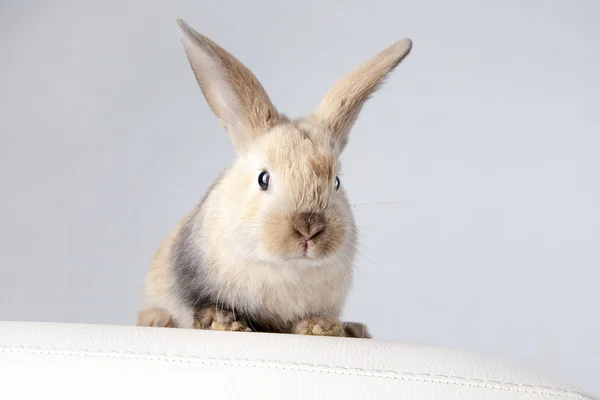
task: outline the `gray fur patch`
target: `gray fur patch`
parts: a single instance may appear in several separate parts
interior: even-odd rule
[[[219,288],[211,287],[210,281],[208,274],[207,261],[197,243],[197,239],[201,235],[203,204],[220,178],[211,186],[207,194],[197,206],[195,211],[183,225],[171,248],[171,261],[173,268],[176,288],[184,303],[194,311],[196,320],[202,310],[206,308],[215,308],[232,311],[233,307],[222,299],[218,299]],[[289,322],[275,320],[267,315],[258,313],[250,315],[242,310],[238,303],[235,308],[236,320],[244,319],[252,330],[260,332],[282,332],[288,329]]]

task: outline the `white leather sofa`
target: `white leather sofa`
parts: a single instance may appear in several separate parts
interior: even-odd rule
[[[581,392],[525,371],[477,356],[450,350],[376,340],[208,331],[142,327],[38,323],[0,322],[0,400],[38,399],[83,400],[106,399],[162,399],[255,399],[268,400],[294,399],[497,400],[536,400],[593,399]]]

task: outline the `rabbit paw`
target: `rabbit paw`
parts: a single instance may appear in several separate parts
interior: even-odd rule
[[[357,338],[372,339],[372,336],[368,329],[366,325],[356,322],[346,322],[342,325],[344,325],[344,336],[346,337]]]
[[[146,309],[139,312],[138,315],[137,326],[157,327],[162,327],[177,328],[176,324],[172,317],[163,310],[159,308],[149,308],[151,309]]]
[[[244,321],[236,320],[235,315],[233,312],[226,310],[220,310],[210,307],[212,308],[205,308],[198,313],[194,326],[195,329],[215,330],[222,331],[235,331],[250,332],[252,331]]]
[[[344,326],[336,319],[321,317],[311,317],[299,321],[293,326],[292,331],[293,334],[320,336],[344,336]]]

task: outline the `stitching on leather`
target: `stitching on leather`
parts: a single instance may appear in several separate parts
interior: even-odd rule
[[[185,363],[194,363],[212,365],[223,365],[227,363],[242,367],[269,368],[310,372],[392,379],[430,383],[436,383],[525,393],[549,395],[561,398],[584,400],[596,400],[583,393],[541,385],[535,385],[521,384],[448,375],[405,372],[390,370],[367,369],[321,364],[299,363],[288,361],[257,359],[205,357],[190,355],[169,354],[126,351],[94,350],[71,348],[43,348],[39,346],[10,346],[0,345],[0,352],[11,353],[34,353],[50,355],[62,355],[107,358],[131,359],[132,358]]]

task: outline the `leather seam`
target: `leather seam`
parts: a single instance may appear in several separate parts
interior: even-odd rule
[[[28,353],[63,356],[77,356],[103,358],[130,359],[143,359],[153,361],[164,361],[213,365],[229,365],[241,367],[266,368],[345,375],[380,378],[428,383],[436,383],[516,392],[541,394],[564,398],[584,400],[595,400],[580,392],[540,385],[532,385],[481,379],[439,374],[418,373],[389,370],[369,369],[322,364],[298,363],[291,361],[267,360],[261,359],[206,357],[186,355],[125,351],[96,350],[69,348],[44,348],[37,346],[10,346],[0,345],[0,352],[9,353]]]

